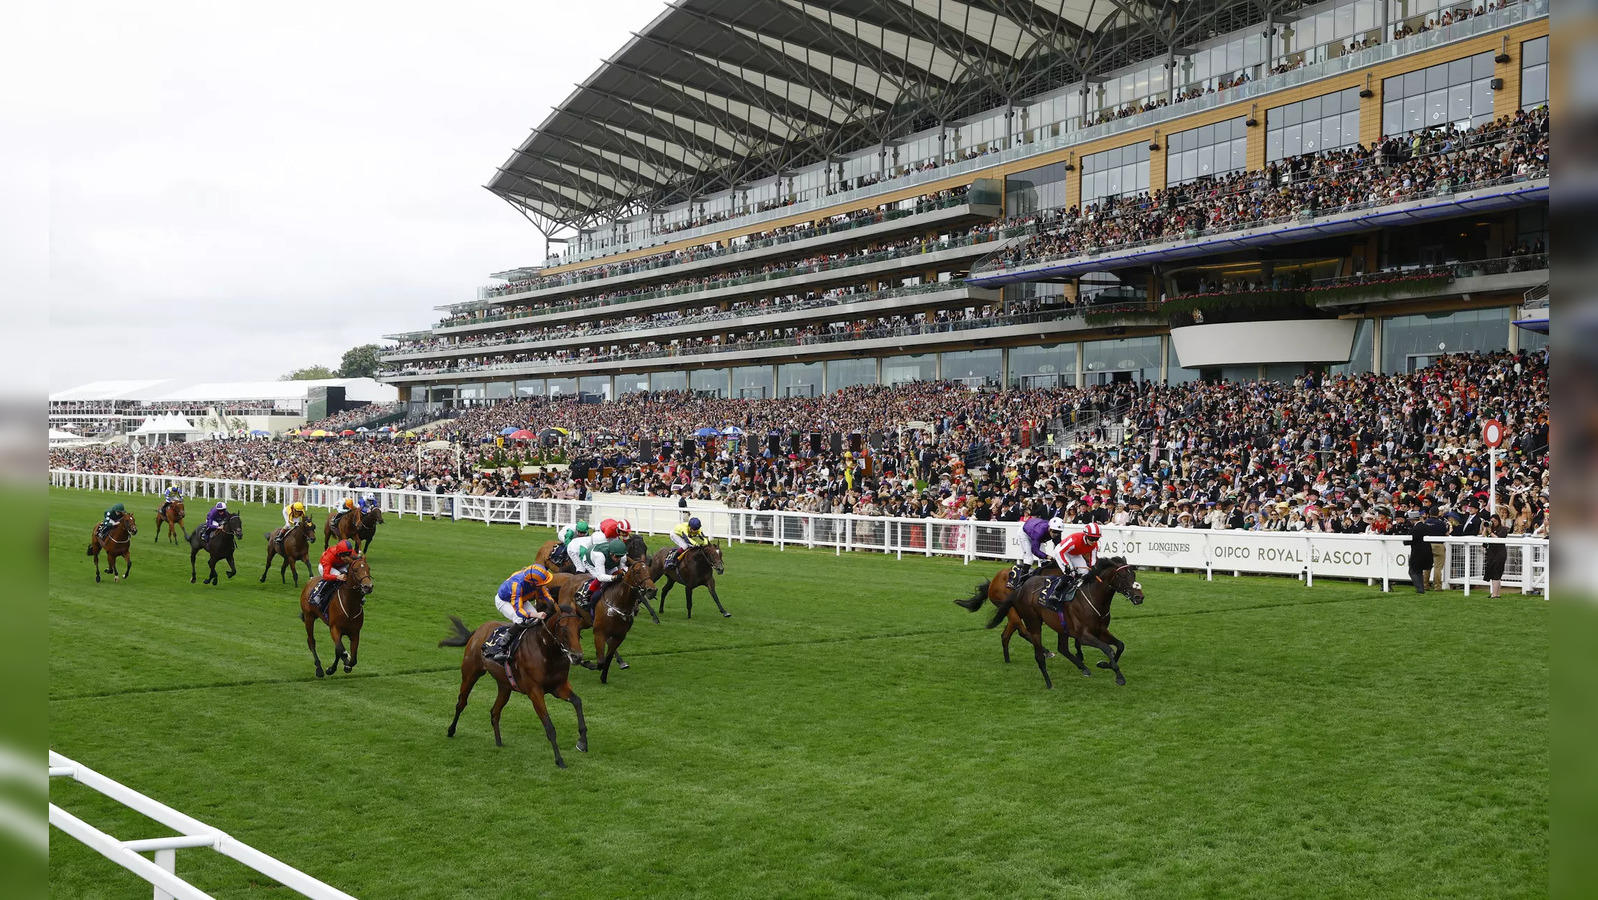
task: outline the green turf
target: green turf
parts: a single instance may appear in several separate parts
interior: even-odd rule
[[[996,565],[732,546],[720,586],[731,620],[700,596],[689,621],[675,591],[663,625],[640,620],[626,646],[631,670],[573,675],[589,717],[591,753],[579,754],[570,706],[551,706],[569,769],[559,771],[527,699],[506,707],[504,748],[495,748],[487,717],[493,690],[481,682],[454,740],[444,737],[458,685],[459,650],[436,648],[450,613],[481,622],[500,578],[524,564],[546,532],[412,519],[385,527],[371,550],[374,593],[356,672],[316,681],[291,589],[261,575],[263,532],[280,521],[277,510],[249,506],[240,576],[217,587],[188,584],[187,550],[140,539],[131,581],[96,585],[82,550],[108,495],[53,491],[50,524],[51,746],[360,897],[569,896],[1461,897],[1542,895],[1548,887],[1548,608],[1542,599],[1396,593],[1327,580],[1217,579],[1143,572],[1146,606],[1116,601],[1116,631],[1127,644],[1124,688],[1099,669],[1087,680],[1056,659],[1048,692],[1019,638],[1015,663],[1001,662],[998,633],[952,603]],[[56,897],[148,896],[148,886],[56,832],[50,883]],[[253,873],[205,851],[182,851],[178,870],[219,897],[265,890]],[[123,838],[165,833],[75,785],[53,785],[52,799]],[[128,507],[148,522],[155,499],[135,498]]]

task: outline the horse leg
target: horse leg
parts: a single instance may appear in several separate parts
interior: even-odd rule
[[[469,669],[463,663],[462,681],[460,687],[454,716],[447,732],[447,736],[454,737],[459,719],[468,702],[469,697],[477,681],[486,673],[486,669],[480,664]]]
[[[345,672],[349,670],[348,657],[344,648],[343,639],[344,635],[338,625],[334,623],[331,613],[329,617],[330,638],[333,644],[335,656],[334,664],[326,669],[329,675],[334,675],[341,660],[345,665]]]
[[[270,565],[275,556],[275,552],[273,548],[270,540],[268,540],[268,553],[263,571],[259,580],[260,584],[265,582],[270,569]]]
[[[569,680],[555,690],[554,695],[571,703],[574,709],[579,730],[579,738],[575,748],[580,752],[588,752],[587,730],[581,701],[574,691]]]
[[[723,617],[731,617],[731,614],[724,607],[719,599],[715,586],[714,578],[712,575],[704,584]]]
[[[1083,677],[1091,677],[1091,671],[1086,667],[1078,640],[1075,654],[1071,653],[1069,649],[1072,638],[1069,629],[1062,627],[1059,632],[1058,649],[1060,653],[1076,665]]]
[[[612,641],[607,634],[605,642],[607,647],[600,663],[601,683],[608,683],[608,672],[613,661],[625,636],[621,635]]]
[[[567,768],[560,752],[555,728],[548,711],[542,687],[535,683],[530,688],[528,694],[543,725],[547,737],[554,752],[555,764],[560,768]]]
[[[197,578],[197,573],[195,567],[195,563],[199,549],[191,547],[191,584],[196,582]]]
[[[96,582],[99,583],[102,581],[101,575],[101,571],[99,568],[99,553],[97,549],[91,549],[91,554],[93,558],[93,562]]]
[[[503,746],[500,725],[501,713],[512,692],[508,680],[499,682],[496,700],[490,712],[496,746]],[[514,659],[508,661],[507,665],[514,665]]]
[[[216,568],[217,557],[211,557],[209,561],[209,574],[205,583],[213,585],[219,584],[219,577]]]
[[[1009,648],[1010,641],[1012,637],[1018,629],[1017,625],[1013,619],[1008,619],[1001,635],[1001,644],[1003,655],[1003,659],[1005,663],[1011,662],[1011,658]]]
[[[1109,663],[1106,667],[1114,671],[1117,685],[1124,685],[1126,681],[1118,666],[1113,648],[1109,644],[1090,634],[1085,634],[1077,638],[1079,647],[1083,643],[1098,649],[1106,656]]]
[[[660,620],[655,611],[646,599],[640,598],[640,602],[643,607],[649,614],[654,624],[660,624]]]
[[[132,565],[131,554],[131,545],[129,548],[129,553],[124,557],[125,563],[122,578],[125,580],[129,578],[131,574]]]
[[[1125,647],[1124,643],[1117,638],[1106,629],[1101,632],[1101,639],[1114,648],[1113,658],[1118,663],[1124,651]],[[1105,662],[1101,661],[1098,665],[1102,668],[1112,668]]]
[[[685,591],[685,599],[686,617],[691,620],[692,612],[692,600],[694,588],[686,582],[683,583]]]
[[[314,638],[314,624],[317,617],[315,613],[307,608],[302,604],[301,616],[305,626],[308,646],[313,655],[313,661],[317,678],[323,678],[325,673],[319,659]]]
[[[664,614],[666,610],[665,602],[667,595],[672,587],[676,582],[667,575],[665,584],[661,589],[658,598],[660,606],[659,612]]]
[[[344,670],[347,674],[354,668],[358,661],[359,630],[348,632],[349,646],[349,651],[347,660],[345,664]]]
[[[227,578],[232,579],[237,573],[237,569],[235,563],[233,554],[230,552],[225,559],[228,565]]]

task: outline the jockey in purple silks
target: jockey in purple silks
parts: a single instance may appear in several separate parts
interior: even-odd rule
[[[1061,538],[1066,523],[1058,517],[1049,520],[1033,517],[1022,523],[1023,542],[1018,552],[1018,558],[1009,578],[1008,588],[1013,591],[1030,576],[1039,563],[1049,563],[1052,559],[1052,548]]]

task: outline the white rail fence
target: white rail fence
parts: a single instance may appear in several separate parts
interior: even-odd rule
[[[312,507],[336,508],[345,499],[373,492],[385,514],[437,517],[523,527],[558,527],[605,516],[627,517],[642,534],[666,534],[691,515],[701,518],[707,531],[728,541],[828,549],[962,558],[965,562],[1014,559],[1021,541],[1018,523],[895,518],[801,512],[739,510],[716,506],[677,507],[674,500],[607,494],[584,501],[478,496],[384,489],[60,470],[49,472],[53,486],[118,493],[160,494],[175,484],[190,498],[282,505],[297,499]],[[1123,556],[1139,567],[1226,574],[1294,575],[1310,587],[1316,577],[1362,579],[1388,590],[1393,582],[1408,584],[1408,538],[1382,535],[1243,531],[1105,526],[1100,554]],[[1496,540],[1509,548],[1503,584],[1524,593],[1547,591],[1549,543],[1540,537]],[[1494,538],[1452,537],[1438,540],[1443,557],[1443,582],[1450,587],[1485,586],[1483,550]],[[268,526],[281,524],[274,511]]]
[[[51,802],[48,807],[48,823],[152,884],[154,900],[207,900],[210,896],[176,875],[176,854],[179,849],[210,848],[313,900],[355,900],[351,896],[243,843],[224,832],[180,812],[52,750],[49,754],[49,777],[70,778],[179,833],[174,836],[122,841],[92,826]],[[144,857],[145,853],[153,854],[154,860]]]

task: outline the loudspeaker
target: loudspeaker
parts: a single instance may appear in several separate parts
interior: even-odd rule
[[[799,455],[802,451],[801,444],[801,436],[797,432],[789,435],[789,454]]]
[[[641,439],[639,443],[639,450],[641,461],[652,461],[654,456],[653,442],[649,439]]]
[[[780,435],[774,434],[767,434],[767,448],[772,456],[776,456],[781,454],[781,440]]]
[[[857,454],[861,453],[863,446],[862,435],[857,432],[849,434],[849,448],[850,452]]]
[[[841,455],[843,448],[842,435],[835,432],[830,435],[830,452],[834,455]]]
[[[819,433],[811,433],[809,436],[810,456],[821,456],[823,444],[823,436]]]
[[[684,438],[681,442],[681,452],[683,456],[692,458],[697,455],[697,448],[696,441],[692,438]]]
[[[1496,91],[1503,90],[1505,82],[1503,78],[1493,78],[1490,82],[1490,86],[1492,90]]]

